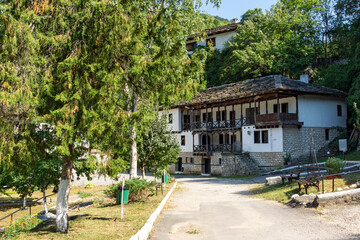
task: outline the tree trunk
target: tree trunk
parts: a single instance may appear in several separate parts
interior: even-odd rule
[[[23,199],[23,208],[25,208],[27,204],[26,203],[26,196],[24,196]]]
[[[131,154],[130,159],[131,163],[130,168],[130,178],[136,178],[137,176],[137,167],[138,155],[137,151],[136,134],[136,128],[135,124],[134,124],[131,129]]]
[[[56,211],[56,220],[57,228],[60,232],[65,233],[67,233],[69,225],[68,220],[68,200],[70,189],[70,184],[72,172],[73,161],[74,151],[73,153],[74,148],[73,145],[69,145],[70,156],[65,157],[62,166],[61,178],[60,181],[59,188],[57,196]]]
[[[43,189],[43,197],[44,209],[46,215],[48,212],[46,198],[45,189]]]
[[[137,167],[138,155],[137,151],[136,134],[136,119],[134,119],[132,125],[130,125],[130,132],[129,134],[131,139],[130,154],[130,179],[132,178],[136,178],[137,176]],[[125,84],[125,94],[127,97],[127,106],[129,115],[130,115],[138,110],[138,99],[136,94],[132,86],[131,93],[130,94],[130,90],[128,84]]]
[[[142,180],[143,179],[145,179],[145,165],[143,161],[141,164]]]

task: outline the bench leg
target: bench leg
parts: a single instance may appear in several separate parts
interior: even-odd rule
[[[304,189],[305,187],[305,193],[307,194],[308,185],[307,187],[305,184]]]
[[[301,185],[302,184],[298,183],[299,191],[300,193],[301,189]]]
[[[282,184],[285,184],[285,180],[286,179],[282,178]]]

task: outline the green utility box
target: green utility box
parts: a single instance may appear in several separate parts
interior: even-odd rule
[[[162,174],[162,183],[168,183],[168,174]]]
[[[123,203],[126,204],[128,203],[129,193],[129,187],[126,187],[125,185],[123,192],[124,196],[123,197]],[[116,203],[119,204],[121,204],[122,190],[122,186],[120,186],[118,187],[117,196]]]

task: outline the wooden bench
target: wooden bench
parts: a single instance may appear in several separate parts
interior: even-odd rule
[[[303,179],[297,180],[299,188],[299,193],[301,190],[301,185],[303,185],[305,190],[306,195],[308,187],[313,186],[319,191],[320,177],[312,173],[308,178],[309,179]]]
[[[290,184],[294,178],[294,180],[299,180],[300,174],[300,169],[292,169],[291,171],[290,169],[290,174],[288,175],[284,175],[280,176],[282,180],[283,185],[285,183],[285,179],[287,179],[289,183]]]

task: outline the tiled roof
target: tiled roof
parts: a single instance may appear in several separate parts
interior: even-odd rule
[[[188,101],[180,101],[176,106],[185,106],[214,103],[251,97],[276,92],[304,94],[317,95],[323,95],[339,97],[343,98],[347,96],[345,92],[327,87],[308,84],[303,82],[278,75],[271,75],[269,76],[261,77],[215,87],[209,88],[199,92],[195,97]]]
[[[207,36],[210,36],[222,33],[227,32],[235,31],[239,23],[233,23],[226,25],[217,27],[215,28],[206,29],[205,31]],[[193,36],[189,36],[187,40],[189,40],[187,41],[193,40]]]

